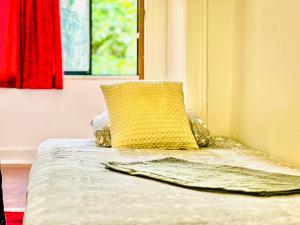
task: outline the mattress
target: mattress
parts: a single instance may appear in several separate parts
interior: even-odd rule
[[[197,162],[221,165],[237,166],[266,171],[300,176],[300,171],[283,164],[279,161],[259,151],[251,149],[233,140],[220,137],[214,137],[212,143],[209,147],[198,150],[134,150],[103,148],[97,147],[94,140],[82,139],[53,139],[43,142],[39,147],[36,158],[32,166],[28,188],[27,203],[24,220],[25,225],[51,225],[55,224],[64,225],[118,225],[149,224],[166,225],[170,224],[179,225],[185,224],[198,225],[261,225],[284,224],[300,225],[300,195],[282,196],[265,198],[233,194],[215,193],[190,190],[147,179],[125,175],[105,169],[102,164],[110,161],[129,162],[158,159],[166,157],[174,157]]]

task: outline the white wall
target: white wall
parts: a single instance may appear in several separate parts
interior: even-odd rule
[[[187,31],[187,4],[186,0],[168,0],[167,23],[167,76],[168,80],[180,81],[184,83],[184,89],[186,93],[187,91]]]
[[[168,0],[146,0],[145,5],[146,10],[145,25],[145,80],[162,80],[167,79],[167,12]]]
[[[0,118],[0,152],[3,160],[30,160],[36,149],[39,143],[48,138],[92,138],[92,132],[89,123],[94,116],[105,108],[104,100],[100,90],[100,84],[105,84],[119,81],[119,79],[68,78],[64,80],[64,91],[50,90],[28,90],[6,89],[0,89],[0,101],[1,105]]]

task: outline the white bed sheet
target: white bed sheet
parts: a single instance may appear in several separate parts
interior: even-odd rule
[[[161,158],[170,156],[198,162],[203,162],[239,166],[271,172],[285,173],[300,176],[300,171],[281,164],[278,160],[269,157],[260,151],[252,150],[232,140],[219,137],[215,139],[214,144],[208,148],[195,151],[153,150],[129,150],[102,148],[97,147],[94,140],[80,139],[53,139],[45,141],[40,145],[36,159],[32,167],[28,189],[27,204],[24,220],[24,225],[118,225],[149,224],[166,225],[170,224],[215,225],[300,225],[300,195],[273,197],[266,198],[231,194],[222,194],[190,190],[155,181],[113,172],[105,169],[101,162],[115,161],[128,162]]]

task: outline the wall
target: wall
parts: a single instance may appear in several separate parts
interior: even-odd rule
[[[232,97],[231,134],[235,138],[255,148],[263,150],[288,162],[300,167],[300,149],[299,145],[300,135],[300,106],[299,102],[300,90],[300,28],[299,24],[300,18],[299,10],[300,6],[300,1],[292,0],[235,0],[234,9],[234,53]]]
[[[7,160],[17,162],[26,162],[31,160],[39,143],[48,138],[92,138],[92,132],[89,123],[97,113],[105,109],[105,105],[103,97],[100,90],[100,84],[105,84],[118,81],[120,79],[110,79],[66,78],[64,84],[64,91],[46,90],[27,90],[5,89],[0,89],[0,100],[1,104],[0,119],[0,150],[2,160]]]
[[[207,0],[207,33],[205,29],[205,0],[188,0],[188,31],[187,52],[188,64],[189,104],[201,113],[204,107],[207,107],[207,122],[212,133],[216,135],[228,135],[252,147],[262,150],[287,162],[300,167],[300,150],[297,143],[300,138],[300,106],[299,102],[300,90],[300,29],[299,25],[300,17],[298,10],[300,6],[300,2],[295,0]],[[203,105],[204,100],[201,96],[205,95],[205,82],[207,86],[207,106]],[[207,82],[205,78],[205,57],[207,57]],[[205,38],[207,38],[207,49],[205,49]]]
[[[186,57],[187,39],[187,4],[186,0],[168,0],[167,23],[167,76],[168,80],[180,81],[184,83],[184,88],[186,94],[187,92],[187,61]]]
[[[145,21],[145,80],[163,80],[167,78],[167,12],[168,0],[146,0],[145,3],[146,12]]]
[[[188,85],[188,106],[199,113],[206,121],[210,130],[213,135],[219,135],[228,136],[230,131],[230,112],[231,90],[232,56],[232,38],[233,16],[233,0],[188,0],[188,37],[187,41],[188,75],[187,79]]]
[[[215,135],[222,135],[229,136],[230,126],[230,116],[231,90],[232,58],[232,38],[233,16],[233,0],[208,0],[208,57],[207,61],[208,85],[208,125],[211,131]]]
[[[188,0],[187,5],[187,78],[187,82],[188,88],[187,93],[188,97],[187,106],[201,116],[207,122],[207,66],[207,0]]]

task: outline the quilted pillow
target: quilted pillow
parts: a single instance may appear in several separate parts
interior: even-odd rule
[[[109,119],[107,111],[104,111],[96,116],[91,123],[94,135],[95,135],[97,145],[103,147],[111,147],[111,139],[109,123]],[[210,138],[210,134],[208,129],[204,121],[192,111],[188,111],[187,113],[189,117],[189,121],[192,132],[196,140],[199,147],[207,147],[209,144]]]
[[[174,82],[129,82],[120,84],[106,85],[100,85],[107,105],[109,117],[112,147],[121,148],[144,149],[198,149],[198,146],[190,128],[189,121],[184,108],[184,101],[182,83]]]
[[[204,121],[195,113],[191,111],[188,111],[189,121],[192,132],[196,140],[199,147],[206,147],[209,145],[210,137],[210,133]]]
[[[106,111],[99,114],[91,121],[91,125],[93,130],[93,132],[96,138],[96,142],[99,146],[104,147],[111,147],[111,139],[109,123],[108,115],[107,111]]]

